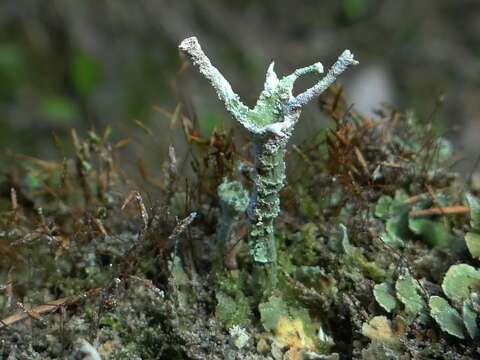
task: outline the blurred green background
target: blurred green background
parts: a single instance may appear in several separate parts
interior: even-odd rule
[[[277,72],[283,74],[320,60],[328,67],[346,47],[353,51],[362,64],[341,79],[350,100],[361,111],[369,113],[384,100],[403,110],[412,109],[421,117],[429,118],[440,95],[444,94],[443,109],[435,115],[444,125],[459,150],[470,160],[476,157],[480,135],[480,0],[346,0],[332,1],[242,0],[136,0],[2,0],[0,6],[0,159],[10,150],[39,157],[55,157],[54,133],[60,140],[67,137],[71,128],[85,130],[94,127],[101,129],[111,123],[118,138],[130,135],[137,119],[162,136],[155,144],[143,144],[143,153],[158,156],[172,140],[163,130],[168,128],[168,120],[156,107],[172,111],[179,101],[189,116],[195,114],[202,130],[206,133],[227,116],[207,82],[191,69],[180,72],[182,62],[176,45],[187,36],[196,35],[207,53],[247,104],[253,105],[261,89],[266,69],[271,59],[275,59]],[[320,125],[318,109],[312,105],[305,115],[303,130]],[[298,85],[298,90],[316,81],[313,77]]]

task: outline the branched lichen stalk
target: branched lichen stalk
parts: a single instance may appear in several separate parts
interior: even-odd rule
[[[345,50],[323,78],[317,84],[296,96],[291,93],[295,82],[299,77],[312,72],[323,73],[323,65],[318,62],[312,65],[295,70],[292,74],[279,79],[274,70],[273,61],[268,68],[264,87],[254,108],[250,109],[241,102],[238,95],[234,93],[229,83],[204,54],[195,36],[182,41],[179,47],[199,69],[201,73],[208,79],[225,105],[226,109],[251,135],[254,146],[255,164],[255,172],[254,187],[247,210],[250,227],[249,232],[249,242],[252,256],[256,266],[265,269],[270,281],[275,284],[277,255],[274,228],[274,221],[280,212],[280,204],[279,193],[285,184],[285,159],[286,147],[301,113],[301,109],[309,102],[327,89],[348,67],[358,64],[350,50]]]

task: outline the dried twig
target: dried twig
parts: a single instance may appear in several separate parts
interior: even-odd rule
[[[410,218],[414,218],[428,216],[440,215],[459,214],[468,214],[470,211],[469,207],[458,205],[456,206],[440,207],[434,207],[432,208],[413,211],[410,212],[409,215]]]
[[[80,295],[76,295],[68,297],[58,299],[48,303],[40,305],[30,309],[28,309],[21,303],[17,303],[22,310],[22,312],[12,315],[0,321],[0,330],[20,321],[30,318],[37,320],[41,319],[40,315],[50,313],[55,311],[61,307],[70,305],[75,303],[85,298],[96,295],[100,292],[101,288],[95,288],[84,293]]]

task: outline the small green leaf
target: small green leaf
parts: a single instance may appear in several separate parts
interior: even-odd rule
[[[342,245],[343,249],[347,255],[353,255],[355,247],[354,249],[354,247],[350,242],[348,235],[347,228],[342,224],[340,224],[341,231],[342,235]]]
[[[387,195],[383,195],[378,199],[375,210],[375,216],[376,216],[385,220],[390,218],[394,216],[400,215],[408,210],[407,206],[405,203],[406,198],[406,194],[401,191],[397,191],[394,198]]]
[[[36,190],[40,189],[41,185],[41,181],[37,176],[37,175],[32,172],[28,172],[26,176],[25,175],[24,180],[29,190]]]
[[[467,247],[469,251],[473,258],[480,259],[480,235],[476,233],[470,232],[469,232],[465,235],[465,239]]]
[[[432,317],[438,324],[443,331],[458,338],[463,339],[465,338],[465,328],[463,324],[463,320],[457,311],[452,307],[449,304],[446,300],[438,296],[432,296],[429,301],[430,313]]]
[[[245,326],[249,323],[251,315],[250,305],[247,298],[243,296],[232,296],[225,293],[221,291],[217,291],[216,296],[217,303],[215,311],[216,317],[228,328],[237,325]]]
[[[403,247],[405,242],[402,240],[408,237],[408,217],[407,213],[403,213],[403,214],[392,217],[386,221],[385,232],[381,237],[382,241],[391,246],[396,248]]]
[[[393,200],[390,196],[386,195],[382,195],[378,200],[375,209],[375,216],[376,216],[382,219],[388,219],[390,216],[390,208]]]
[[[244,189],[242,184],[238,181],[229,181],[226,177],[222,184],[218,188],[218,194],[222,208],[222,212],[227,212],[232,215],[242,213],[245,211],[249,201],[249,196],[248,192]]]
[[[271,296],[268,302],[262,303],[259,306],[259,310],[262,323],[266,331],[272,331],[276,329],[278,322],[280,318],[288,316],[288,310],[287,306],[283,300],[279,297],[275,296]]]
[[[474,339],[478,336],[479,332],[479,331],[476,320],[477,320],[477,315],[472,308],[468,303],[469,302],[465,302],[464,301],[462,310],[463,320],[468,333],[472,339]]]
[[[373,290],[374,296],[378,304],[389,313],[394,310],[397,304],[396,298],[392,294],[390,286],[386,283],[376,284]]]
[[[412,232],[419,236],[427,243],[431,246],[435,247],[446,248],[449,246],[451,237],[449,231],[443,223],[430,220],[426,219],[409,219],[409,227]]]
[[[451,300],[460,304],[469,299],[472,288],[476,290],[480,288],[480,272],[471,266],[466,264],[460,264],[451,266],[445,275],[442,285],[442,288],[447,297]]]
[[[399,277],[397,281],[395,286],[397,298],[403,303],[405,307],[405,311],[408,315],[415,316],[422,313],[425,309],[426,305],[425,302],[419,292],[421,288],[417,280],[413,278],[410,274],[406,274]]]
[[[452,155],[453,151],[453,147],[451,143],[451,142],[444,138],[439,137],[436,141],[437,151],[437,157],[439,162],[441,163],[446,161],[450,159]]]
[[[466,196],[468,204],[470,208],[470,215],[471,219],[470,224],[473,229],[477,231],[480,231],[480,203],[477,198],[470,194],[467,194]]]

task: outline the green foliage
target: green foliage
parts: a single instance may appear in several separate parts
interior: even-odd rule
[[[218,194],[223,215],[230,217],[243,213],[246,209],[249,200],[249,196],[248,192],[244,189],[241,183],[237,181],[229,181],[225,178],[223,182],[218,188]]]
[[[343,224],[340,224],[341,234],[341,242],[344,253],[349,256],[353,256],[355,250],[349,239],[347,229]]]
[[[218,243],[218,247],[217,262],[218,266],[222,267],[224,258],[226,254],[227,249],[231,235],[232,227],[240,215],[245,212],[249,201],[249,195],[240,182],[236,181],[229,181],[225,178],[222,184],[219,185],[217,191],[220,203],[221,217],[217,235]]]
[[[480,290],[480,272],[471,266],[466,264],[460,264],[451,266],[445,275],[442,285],[442,289],[447,297],[454,302],[460,304],[469,299],[471,291],[476,291]]]
[[[431,205],[429,200],[422,200],[414,205],[409,205],[405,201],[408,197],[406,193],[401,190],[397,190],[394,198],[385,195],[381,196],[377,202],[375,209],[375,216],[381,219],[385,222],[385,232],[381,235],[381,239],[389,246],[396,248],[405,248],[406,242],[418,238],[433,247],[447,251],[462,252],[464,247],[463,242],[458,236],[454,235],[449,223],[440,219],[418,218],[410,218],[409,213],[413,210],[418,210]],[[441,206],[448,206],[450,199],[442,194],[437,194],[436,199]]]
[[[452,301],[453,306],[449,304],[447,300],[439,296],[431,296],[429,301],[430,315],[439,325],[442,330],[454,336],[464,339],[467,332],[473,340],[478,334],[477,320],[478,315],[471,303],[472,299],[471,292],[479,288],[480,280],[480,272],[468,265],[464,264],[458,264],[450,267],[445,276],[442,284],[442,288],[447,297]],[[410,321],[419,316],[423,323],[426,319],[426,305],[422,295],[422,290],[417,280],[413,278],[410,274],[406,273],[398,278],[395,285],[396,293],[394,297],[388,283],[377,284],[374,288],[374,296],[378,304],[388,312],[391,312],[396,309],[396,299],[400,300],[404,305],[404,309],[407,320]],[[456,307],[461,310],[462,316],[456,308]]]
[[[289,313],[287,304],[278,296],[271,296],[268,300],[268,302],[262,303],[259,306],[259,310],[262,324],[266,331],[274,331],[277,327],[279,320],[284,317],[288,317]]]
[[[480,203],[477,198],[470,194],[466,195],[467,200],[470,210],[470,225],[473,231],[469,232],[465,235],[465,241],[468,249],[471,255],[476,259],[480,259]]]
[[[285,214],[276,233],[279,248],[278,285],[272,293],[262,298],[256,292],[263,292],[240,245],[236,254],[241,270],[227,271],[214,265],[217,247],[207,245],[215,236],[224,239],[221,229],[213,230],[217,214],[221,214],[220,222],[229,228],[245,210],[250,197],[238,181],[225,181],[219,188],[220,212],[214,199],[189,193],[178,184],[177,193],[184,197],[179,212],[187,202],[206,220],[193,224],[189,240],[170,241],[169,232],[178,223],[147,203],[148,220],[145,235],[149,250],[133,260],[134,267],[111,297],[119,303],[118,310],[106,309],[96,320],[99,298],[86,305],[64,306],[71,317],[65,322],[70,325],[75,316],[85,321],[82,326],[69,325],[82,335],[98,323],[100,327],[99,343],[106,347],[112,342],[116,348],[109,358],[122,359],[188,358],[192,353],[207,357],[201,350],[233,348],[239,356],[257,358],[253,340],[264,339],[275,342],[286,356],[294,356],[318,340],[333,344],[322,328],[331,335],[339,352],[354,350],[367,360],[368,353],[392,358],[415,354],[423,358],[432,358],[423,347],[439,358],[445,349],[458,354],[466,349],[448,345],[431,329],[436,322],[448,333],[464,336],[465,342],[478,336],[477,276],[463,270],[457,275],[452,269],[446,274],[444,283],[464,287],[451,291],[461,294],[464,290],[468,295],[454,301],[447,293],[425,305],[425,299],[438,292],[439,275],[445,265],[460,261],[457,253],[429,249],[440,244],[427,240],[430,233],[438,241],[437,227],[457,236],[468,227],[463,216],[409,220],[409,211],[431,207],[431,198],[417,202],[404,201],[423,191],[424,174],[420,172],[403,173],[403,168],[385,169],[385,181],[373,186],[362,181],[362,174],[352,174],[359,190],[378,200],[373,218],[368,199],[352,197],[337,179],[330,189],[322,166],[312,166],[305,171],[319,177],[307,176],[289,189],[285,197],[289,214]],[[25,301],[28,306],[45,302],[40,296],[45,293],[49,302],[55,293],[61,296],[76,295],[93,288],[106,287],[123,272],[118,262],[130,257],[128,249],[140,239],[138,207],[130,206],[120,212],[118,202],[105,203],[94,195],[91,202],[78,204],[78,194],[82,189],[71,176],[67,184],[76,189],[74,210],[70,210],[65,193],[49,195],[64,185],[58,164],[56,176],[48,175],[43,162],[43,169],[31,169],[20,175],[19,199],[32,199],[36,205],[45,204],[46,225],[25,205],[18,220],[21,225],[12,230],[6,225],[0,229],[0,248],[12,241],[21,241],[30,233],[45,232],[38,242],[43,251],[24,243],[15,248],[35,271],[35,293],[23,289],[32,284],[26,271],[15,269],[14,283],[33,298]],[[77,141],[75,170],[68,160],[68,170],[83,173],[94,194],[102,187],[90,184],[90,180],[101,177],[97,160],[91,153],[102,147],[104,137],[91,133],[87,142]],[[367,151],[362,150],[371,166],[387,157],[365,138]],[[393,250],[376,240],[384,228],[401,243],[401,250]],[[363,328],[362,319],[371,319],[363,333],[373,341],[369,347],[357,336]],[[68,235],[70,249],[57,248],[57,234]],[[304,197],[296,197],[296,187],[301,187],[310,200],[307,207],[296,203]],[[373,296],[386,316],[375,317],[371,291],[374,281]],[[264,356],[277,356],[275,347],[266,342]],[[444,197],[437,195],[439,204],[451,204],[448,188]],[[95,225],[101,220],[110,236],[100,234]],[[198,178],[199,189],[212,188],[204,185],[212,178]],[[448,186],[443,177],[431,185],[437,188]],[[13,218],[11,211],[1,215],[0,224]],[[139,278],[143,291],[130,294]],[[309,157],[314,161],[324,155],[315,149]],[[153,295],[156,301],[145,301],[147,288]],[[411,194],[399,189],[392,198],[393,187],[408,188]],[[421,345],[416,343],[414,335],[423,333]],[[411,273],[423,279],[424,289]],[[10,210],[10,199],[4,196],[3,201]],[[24,221],[32,212],[34,217],[31,223]],[[389,155],[395,160],[395,149],[389,149]],[[402,178],[398,183],[392,180],[398,173]],[[134,219],[125,218],[130,209]],[[7,278],[1,277],[0,284],[7,284]],[[44,324],[33,322],[33,329]],[[176,212],[169,203],[166,210]],[[61,202],[63,208],[52,211]],[[6,298],[0,308],[4,313]],[[395,172],[389,179],[387,171]],[[123,202],[125,193],[119,190]]]
[[[440,136],[439,137],[435,139],[435,141],[434,145],[436,148],[436,161],[441,164],[442,164],[450,160],[452,156],[453,152],[453,148],[452,143],[445,138]]]
[[[477,198],[470,194],[466,195],[467,200],[470,210],[470,224],[473,230],[480,232],[480,203]]]
[[[394,198],[386,195],[381,196],[377,202],[375,209],[375,216],[376,216],[386,221],[385,226],[385,233],[381,235],[381,238],[386,244],[395,248],[400,248],[404,246],[404,239],[408,239],[408,208],[404,202],[406,195],[403,191],[397,191]]]
[[[468,232],[465,236],[465,241],[468,249],[470,253],[473,258],[480,259],[480,234],[472,232]]]
[[[291,260],[296,264],[301,264],[307,266],[315,264],[318,259],[318,243],[317,238],[318,232],[318,228],[315,224],[311,223],[307,223],[302,226],[299,232],[295,233],[293,237],[293,247],[291,255]]]
[[[461,339],[465,339],[465,329],[462,318],[456,310],[452,307],[449,304],[446,300],[438,296],[432,296],[429,301],[430,313],[432,317],[439,325],[441,329],[445,332],[449,334],[457,337]]]
[[[237,325],[235,325],[229,329],[229,333],[233,340],[233,342],[236,348],[239,349],[243,348],[248,342],[250,338],[249,334],[247,333],[245,329]]]
[[[375,216],[385,220],[404,212],[408,209],[404,201],[407,197],[403,191],[397,191],[394,198],[387,195],[383,195],[379,198],[375,207]]]
[[[464,302],[463,304],[462,311],[462,315],[464,324],[470,337],[473,339],[477,338],[479,334],[479,329],[477,323],[478,314],[471,307],[468,302]]]
[[[389,285],[389,284],[384,282],[380,284],[375,285],[373,292],[375,298],[378,304],[386,311],[390,313],[395,309],[397,305],[397,301],[395,296],[393,295],[393,291]]]
[[[478,307],[472,306],[472,298],[471,293],[480,289],[480,272],[469,265],[464,264],[452,265],[445,275],[442,285],[443,292],[452,301],[452,306],[446,300],[438,296],[432,296],[429,303],[431,315],[440,326],[442,330],[450,334],[459,338],[464,339],[467,333],[473,340],[477,337],[479,333],[477,322],[478,316]],[[461,311],[462,315],[460,315],[457,309]]]
[[[395,285],[396,294],[398,299],[404,304],[405,312],[407,317],[411,319],[418,316],[423,316],[426,309],[426,305],[424,300],[420,293],[421,289],[420,285],[417,280],[407,273],[407,274],[400,276]]]
[[[364,276],[378,282],[382,282],[385,278],[386,274],[385,270],[380,267],[373,261],[368,260],[363,253],[362,249],[353,246],[349,238],[347,228],[342,224],[340,224],[338,229],[334,235],[332,243],[333,247],[338,253],[343,255],[344,260],[350,271],[349,276],[359,279]]]
[[[217,290],[215,295],[217,303],[215,311],[216,315],[226,328],[230,328],[237,325],[240,326],[245,326],[249,324],[252,318],[252,299],[246,296],[244,292],[244,281],[239,273],[232,272],[227,272],[220,275],[217,281]]]
[[[300,184],[295,184],[295,192],[298,198],[298,203],[300,214],[304,217],[309,221],[313,222],[319,215],[323,204],[319,204],[317,200],[309,194],[307,190]]]
[[[390,196],[386,195],[382,195],[378,200],[375,209],[375,216],[384,220],[389,218],[391,214],[390,215],[390,210],[392,206],[392,202],[394,201]]]
[[[172,253],[172,257],[169,263],[169,269],[174,280],[176,285],[179,286],[183,286],[185,287],[190,285],[190,281],[187,274],[184,269],[180,257],[176,256]]]
[[[385,233],[380,237],[386,244],[395,248],[400,248],[404,246],[404,242],[402,238],[406,237],[406,232],[408,221],[408,215],[409,214],[405,213],[400,215],[394,216],[387,220],[385,227]]]
[[[227,328],[235,325],[239,325],[243,326],[247,325],[250,321],[252,315],[250,307],[251,305],[249,301],[243,296],[231,296],[219,291],[216,295],[217,304],[216,309],[216,315],[218,318]]]
[[[450,229],[446,228],[445,224],[442,222],[418,218],[420,219],[409,219],[408,224],[409,229],[416,235],[422,238],[425,242],[431,246],[445,249],[449,247],[454,241],[450,233]]]

